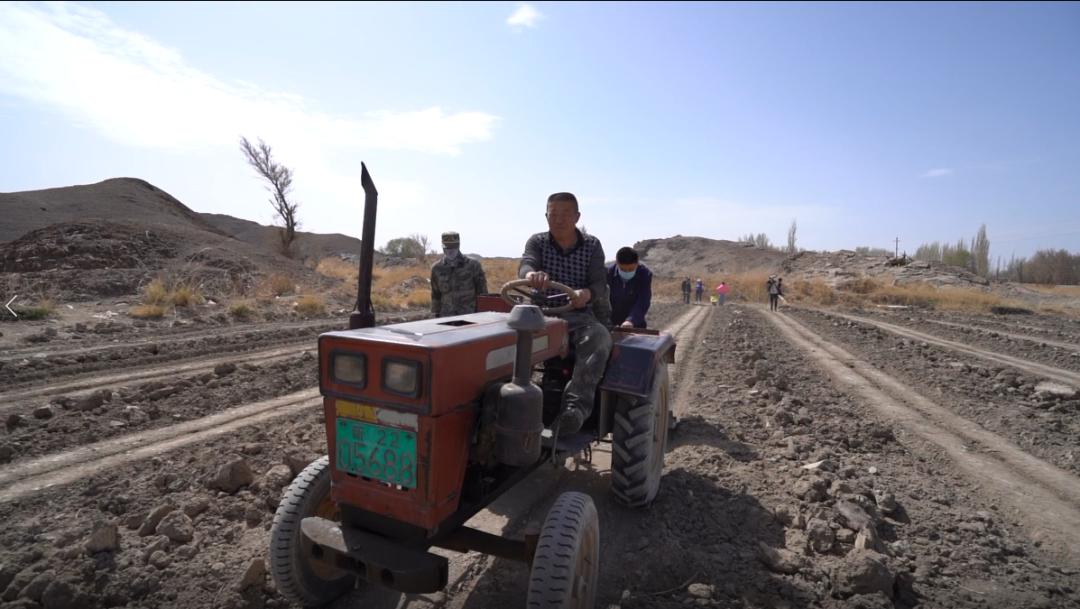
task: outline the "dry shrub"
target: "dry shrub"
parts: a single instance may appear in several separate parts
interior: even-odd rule
[[[303,295],[298,298],[295,307],[298,314],[307,317],[316,316],[325,314],[325,301],[321,296],[315,295]]]
[[[763,303],[768,301],[766,284],[770,275],[768,271],[753,271],[751,272],[729,275],[725,277],[721,277],[712,283],[706,282],[706,289],[707,295],[712,293],[721,278],[729,285],[728,300],[732,300]]]
[[[431,305],[431,290],[418,290],[407,296],[406,305],[410,308],[429,308]]]
[[[156,304],[144,304],[142,305],[134,305],[129,311],[129,315],[138,319],[158,319],[162,318],[165,312],[165,308],[163,306]]]
[[[942,310],[984,313],[989,313],[995,307],[1024,307],[1023,303],[1003,298],[995,294],[976,289],[945,286],[937,286],[920,282],[904,285],[882,286],[865,296],[869,302],[877,304],[900,305]]]
[[[52,315],[55,311],[55,304],[53,300],[49,298],[41,298],[35,304],[27,305],[20,305],[14,304],[10,307],[17,315],[16,321],[28,321],[45,319]],[[10,317],[5,309],[2,314],[10,319]]]
[[[834,305],[837,301],[837,296],[835,291],[821,279],[814,279],[812,280],[793,280],[791,285],[787,289],[784,297],[794,302],[805,303],[822,306]]]
[[[356,265],[340,258],[332,257],[327,257],[320,260],[315,268],[316,272],[326,277],[355,282],[358,275],[358,269]]]
[[[873,293],[879,290],[883,287],[881,283],[869,277],[861,277],[853,280],[846,281],[838,285],[838,289],[856,294],[865,295]]]
[[[275,273],[268,276],[264,282],[264,288],[273,296],[282,296],[292,294],[295,290],[295,282],[287,276],[279,273]]]
[[[487,281],[488,293],[498,293],[503,285],[510,281],[518,279],[517,272],[520,261],[517,259],[494,259],[490,260],[484,260],[482,263]]]
[[[162,279],[158,278],[153,280],[143,288],[143,303],[149,305],[166,305],[171,299],[169,290],[165,283]]]
[[[205,301],[197,288],[189,285],[179,285],[169,294],[169,299],[174,306],[186,307],[203,303]]]
[[[237,320],[246,321],[251,319],[254,315],[255,309],[249,301],[240,301],[230,304],[228,310],[230,315]]]

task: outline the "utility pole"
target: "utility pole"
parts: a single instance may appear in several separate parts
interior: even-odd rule
[[[898,252],[898,248],[899,238],[898,235],[895,240],[895,243],[894,258],[896,258],[899,256]]]

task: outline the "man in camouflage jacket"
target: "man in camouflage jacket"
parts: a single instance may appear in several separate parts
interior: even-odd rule
[[[467,314],[476,312],[477,296],[487,292],[486,278],[480,263],[463,255],[460,250],[460,238],[457,232],[447,232],[442,234],[442,242],[445,256],[431,267],[431,310],[435,317],[442,317]]]

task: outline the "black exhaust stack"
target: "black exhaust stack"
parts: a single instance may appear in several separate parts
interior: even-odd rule
[[[349,324],[349,330],[354,329],[374,327],[375,323],[375,317],[371,302],[371,289],[373,265],[373,250],[378,193],[364,163],[362,163],[361,183],[365,194],[365,204],[358,283],[358,291],[355,309],[350,315]]]

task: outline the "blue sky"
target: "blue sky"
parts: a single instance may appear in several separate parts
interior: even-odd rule
[[[895,236],[910,253],[921,241],[969,239],[985,221],[994,257],[1052,247],[1080,251],[1080,3],[728,4],[627,3],[323,4],[253,4],[169,3],[0,4],[0,192],[97,182],[115,176],[143,177],[198,211],[224,213],[265,223],[273,220],[264,190],[237,148],[238,137],[263,138],[293,171],[304,230],[361,234],[360,160],[367,163],[381,192],[377,243],[408,234],[459,230],[466,252],[518,256],[528,235],[544,229],[544,201],[550,192],[572,190],[582,203],[582,223],[602,240],[608,253],[639,240],[683,234],[728,239],[762,231],[781,244],[793,219],[798,221],[798,245],[810,249],[891,247]]]

